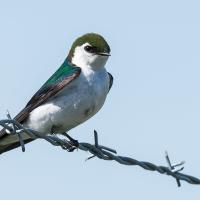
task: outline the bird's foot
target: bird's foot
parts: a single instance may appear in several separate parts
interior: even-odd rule
[[[71,152],[75,150],[76,149],[78,149],[79,144],[77,140],[75,140],[68,135],[69,134],[64,133],[63,136],[65,136],[69,139],[62,139],[58,137],[59,136],[52,134],[54,135],[47,135],[42,138],[44,139],[51,143],[52,145],[57,146],[61,146],[63,149],[69,151],[67,152]]]
[[[73,138],[66,133],[61,134],[68,138],[68,140],[63,140],[67,143],[63,145],[62,144],[62,148],[68,151],[68,152],[72,152],[76,149],[78,149],[79,145],[79,144],[78,140],[73,139]]]

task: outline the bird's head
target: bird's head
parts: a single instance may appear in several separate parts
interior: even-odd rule
[[[110,55],[110,48],[108,44],[104,38],[100,35],[95,33],[88,33],[76,39],[74,43],[73,43],[68,56],[68,60],[73,64],[74,64],[79,67],[83,68],[85,67],[89,67],[93,69],[98,69],[104,67],[104,66]]]

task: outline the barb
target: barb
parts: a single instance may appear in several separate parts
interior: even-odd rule
[[[165,174],[171,176],[176,179],[177,183],[179,187],[181,186],[180,181],[182,180],[187,182],[191,184],[200,184],[200,179],[186,174],[180,173],[183,169],[183,165],[185,162],[183,161],[177,164],[172,165],[167,152],[165,152],[165,156],[168,166],[169,167],[162,166],[158,166],[152,163],[143,161],[139,161],[133,158],[116,155],[118,153],[111,148],[100,145],[99,146],[98,135],[96,131],[94,131],[94,144],[86,143],[84,142],[78,143],[77,148],[84,151],[89,151],[92,155],[85,160],[88,160],[97,156],[99,159],[108,160],[112,160],[124,165],[136,165],[141,167],[146,170],[155,171],[159,172],[161,174]],[[8,119],[4,120],[0,120],[0,125],[6,129],[12,134],[18,134],[19,140],[23,152],[25,149],[24,142],[21,133],[25,133],[32,137],[36,139],[40,138],[44,139],[50,143],[55,146],[60,146],[64,149],[69,150],[69,148],[74,147],[72,144],[75,140],[71,139],[69,142],[70,137],[66,137],[69,139],[61,139],[55,135],[45,135],[45,136],[38,132],[34,130],[28,129],[26,128],[15,120],[11,118],[9,112],[7,115]]]
[[[22,149],[22,152],[25,152],[25,145],[22,137],[21,134],[16,131],[17,130],[17,126],[15,124],[11,124],[12,129],[14,129],[9,133],[13,134],[17,134],[19,139],[20,145]],[[8,110],[7,111],[7,117],[8,119],[12,119],[12,118]]]

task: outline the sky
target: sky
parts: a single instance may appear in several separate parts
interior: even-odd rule
[[[199,1],[170,0],[166,1],[137,1],[131,0],[115,1],[100,0],[68,1],[64,0],[50,1],[0,0],[0,22],[1,26],[0,37],[0,90],[1,94],[0,103],[0,118],[4,120],[7,108],[13,117],[22,109],[31,97],[57,68],[61,65],[67,55],[71,45],[77,37],[89,32],[95,32],[103,35],[110,45],[112,54],[106,66],[107,70],[114,76],[114,84],[102,109],[91,119],[70,131],[70,135],[82,142],[93,143],[93,129],[97,130],[99,134],[99,143],[116,149],[119,155],[128,156],[133,158],[167,166],[164,155],[166,149],[169,153],[172,162],[186,161],[185,168],[183,172],[200,178],[200,159],[198,155],[200,148],[199,142],[200,138],[200,95],[199,91],[200,79],[200,24]],[[26,152],[22,153],[20,148],[0,155],[1,182],[1,198],[5,200],[16,199],[25,200],[46,199],[50,200],[57,199],[113,199],[117,200],[130,198],[139,199],[179,199],[186,200],[199,198],[199,186],[182,182],[182,187],[178,188],[176,182],[173,178],[143,169],[136,166],[124,166],[112,161],[105,161],[95,158],[85,163],[85,159],[91,154],[80,151],[69,153],[42,140],[37,140],[26,146]]]

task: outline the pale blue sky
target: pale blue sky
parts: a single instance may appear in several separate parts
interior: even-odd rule
[[[96,32],[102,34],[111,46],[112,54],[106,67],[115,77],[114,85],[102,110],[92,119],[71,131],[72,136],[80,141],[93,142],[93,129],[99,130],[100,143],[117,149],[119,154],[133,157],[139,160],[147,160],[159,165],[166,165],[163,151],[168,150],[173,161],[186,160],[184,173],[200,177],[200,160],[199,156],[200,146],[200,94],[199,90],[200,82],[200,24],[199,1],[128,1],[100,0],[68,1],[64,0],[50,1],[22,1],[0,0],[0,6],[0,71],[1,75],[0,82],[1,97],[0,102],[0,117],[5,118],[6,108],[14,116],[52,73],[58,68],[65,58],[72,43],[76,37],[88,32]],[[175,199],[187,200],[190,198],[195,200],[199,198],[199,186],[192,185],[182,182],[182,188],[177,188],[175,179],[153,172],[149,172],[137,167],[122,166],[114,162],[110,162],[94,159],[88,162],[84,161],[88,154],[83,152],[68,153],[43,141],[39,140],[26,146],[26,153],[23,153],[18,149],[0,156],[1,182],[1,199],[8,200],[15,198],[22,200],[49,199],[107,199],[160,199],[164,200]]]

